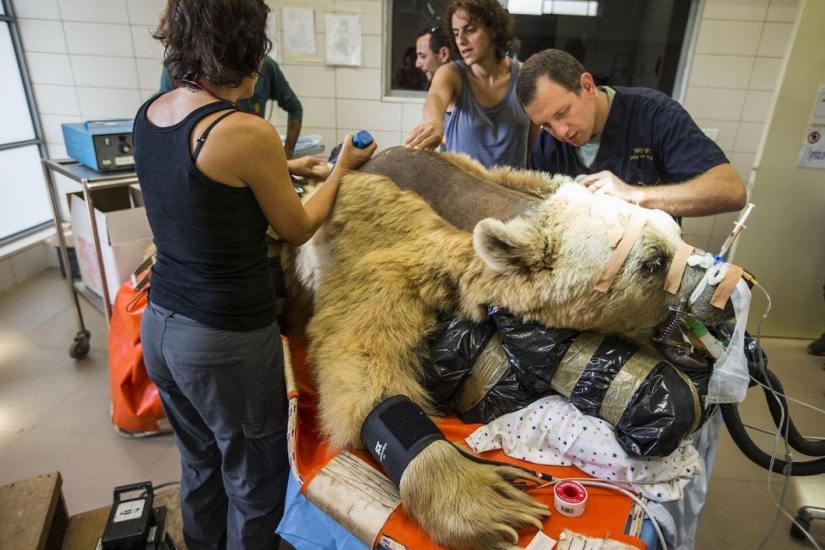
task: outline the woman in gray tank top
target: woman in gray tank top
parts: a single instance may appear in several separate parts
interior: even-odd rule
[[[495,0],[454,0],[446,12],[444,19],[448,33],[454,37],[451,47],[456,61],[442,66],[436,71],[424,105],[423,121],[411,131],[404,145],[415,148],[436,149],[444,142],[445,150],[468,154],[487,167],[505,165],[521,168],[527,167],[527,158],[538,129],[532,125],[517,100],[515,93],[515,84],[520,64],[507,56],[514,36],[509,13]]]

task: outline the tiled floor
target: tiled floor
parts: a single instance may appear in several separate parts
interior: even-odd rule
[[[69,358],[68,349],[79,327],[67,286],[55,268],[0,293],[0,484],[59,469],[70,515],[110,504],[114,486],[149,480],[156,484],[179,479],[178,452],[170,435],[130,440],[114,433],[109,418],[109,399],[105,320],[102,315],[82,302],[86,324],[92,335],[90,355],[80,362]],[[756,550],[770,532],[777,510],[768,491],[769,474],[745,458],[724,431],[712,478],[709,501],[702,516],[696,550]],[[825,409],[825,358],[805,354],[806,340],[766,339],[762,346],[769,358],[769,368],[777,374],[790,396]],[[791,480],[785,507],[793,516],[800,503],[825,506],[825,475]],[[767,429],[772,426],[762,392],[754,388],[740,409],[745,423]],[[810,436],[825,436],[820,412],[792,404],[792,417],[801,433]],[[788,537],[790,521],[782,515],[763,549],[782,550],[811,547]],[[814,522],[812,532],[825,547],[825,522]],[[777,499],[781,492],[781,476],[769,476]],[[770,450],[771,436],[755,434],[758,443]],[[794,451],[795,460],[805,460]]]

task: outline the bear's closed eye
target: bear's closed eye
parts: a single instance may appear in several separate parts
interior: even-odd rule
[[[643,258],[640,264],[641,271],[644,273],[654,274],[665,271],[665,269],[669,264],[671,257],[667,250],[659,246],[654,245],[646,248]]]

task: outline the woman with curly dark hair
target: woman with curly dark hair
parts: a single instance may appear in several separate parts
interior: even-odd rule
[[[452,35],[454,39],[451,45],[455,61],[441,66],[434,75],[423,110],[423,122],[413,129],[403,144],[408,147],[434,149],[444,141],[446,150],[468,154],[486,166],[507,165],[520,168],[526,167],[528,152],[537,133],[537,128],[531,124],[515,97],[515,86],[520,64],[507,56],[511,49],[514,36],[510,14],[495,0],[454,0],[445,13],[444,22],[447,34]]]
[[[305,206],[301,204],[289,177],[285,153],[278,133],[266,120],[237,108],[236,100],[252,95],[260,66],[270,46],[265,32],[268,9],[263,0],[169,0],[155,35],[166,48],[165,66],[172,79],[186,85],[148,100],[140,109],[134,123],[135,164],[157,250],[148,305],[142,317],[141,340],[148,374],[155,383],[182,456],[181,502],[186,546],[190,549],[277,549],[276,528],[283,513],[288,471],[283,351],[276,316],[275,293],[268,266],[264,238],[268,225],[293,246],[306,242],[329,214],[343,173],[364,164],[376,148],[355,149],[348,135],[333,171]]]

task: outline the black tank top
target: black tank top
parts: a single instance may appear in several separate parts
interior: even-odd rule
[[[189,146],[192,129],[199,120],[215,112],[236,109],[230,102],[221,101],[198,108],[177,124],[166,127],[157,127],[147,120],[146,112],[153,99],[141,106],[135,119],[133,134],[136,171],[157,250],[157,261],[152,270],[150,299],[153,303],[215,328],[240,331],[261,328],[276,320],[275,292],[268,265],[264,238],[268,223],[250,187],[232,187],[207,178],[197,167]]]

